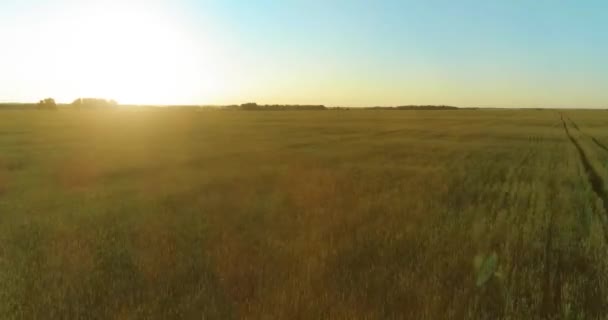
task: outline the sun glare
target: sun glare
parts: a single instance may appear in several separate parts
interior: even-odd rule
[[[55,85],[58,92],[67,99],[79,96],[101,97],[115,99],[124,104],[179,103],[183,101],[195,101],[211,97],[221,81],[214,69],[219,61],[207,55],[205,48],[194,43],[202,43],[207,46],[212,45],[201,40],[199,35],[193,35],[173,17],[155,12],[133,8],[93,8],[87,7],[69,13],[69,17],[62,17],[53,33],[54,43],[59,49],[53,63],[63,76]]]

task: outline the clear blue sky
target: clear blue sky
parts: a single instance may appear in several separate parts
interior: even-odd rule
[[[51,95],[67,101],[83,95],[107,96],[128,103],[239,103],[249,101],[264,103],[321,103],[331,105],[355,105],[444,104],[464,106],[516,107],[608,107],[608,2],[596,0],[476,1],[314,1],[114,1],[27,0],[0,2],[0,40],[4,48],[0,54],[0,100],[35,100]]]

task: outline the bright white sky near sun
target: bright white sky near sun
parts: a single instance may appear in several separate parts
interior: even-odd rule
[[[0,1],[0,101],[35,101],[49,96],[65,103],[79,97],[102,97],[129,104],[227,104],[244,102],[343,105],[445,104],[463,106],[516,107],[608,107],[608,3],[598,0],[530,1],[452,0],[310,1],[225,0],[209,1],[177,0],[173,1],[111,0],[40,0]]]

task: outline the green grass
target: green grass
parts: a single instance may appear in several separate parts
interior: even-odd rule
[[[525,110],[252,112],[135,109],[119,111],[1,111],[0,116],[0,319],[392,319],[495,319],[599,319],[608,314],[607,216],[599,193],[592,186],[578,150],[566,134],[558,111]],[[594,172],[608,182],[608,153],[591,138],[608,145],[608,111],[564,111],[577,125],[567,122],[570,133],[580,145]]]

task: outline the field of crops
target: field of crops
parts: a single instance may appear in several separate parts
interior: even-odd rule
[[[323,319],[498,319],[596,319],[608,316],[608,111],[518,110],[391,111],[387,110],[273,111],[154,110],[136,109],[117,111],[0,111],[0,319]]]

